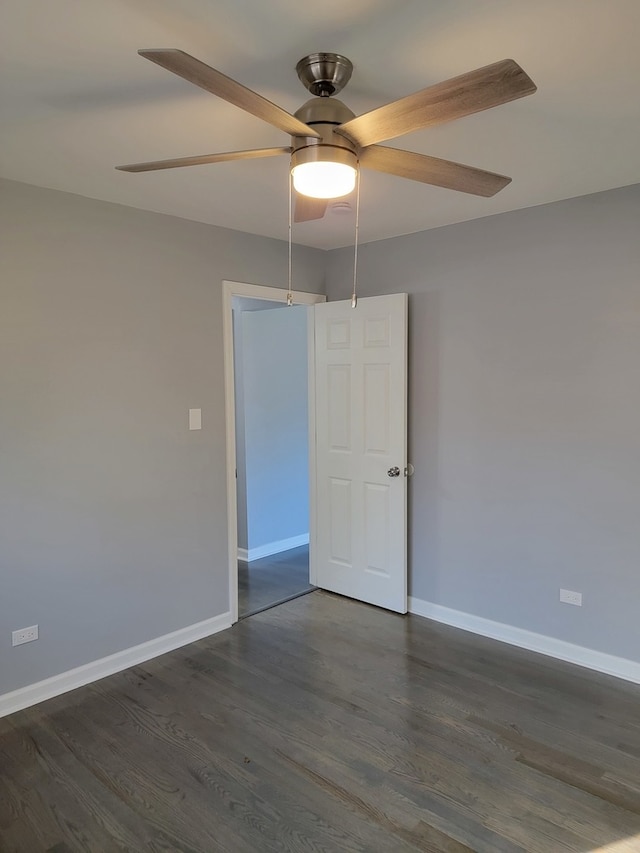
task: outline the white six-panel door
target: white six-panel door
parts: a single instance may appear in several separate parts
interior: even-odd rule
[[[316,434],[315,480],[316,484],[315,557],[317,586],[401,613],[407,612],[406,520],[407,298],[406,293],[360,299],[354,310],[349,302],[331,302],[315,306]]]

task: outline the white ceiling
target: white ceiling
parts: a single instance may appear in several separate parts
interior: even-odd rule
[[[353,78],[340,97],[357,114],[442,80],[507,57],[516,59],[539,87],[535,95],[437,128],[407,135],[389,144],[513,176],[513,183],[492,199],[482,199],[368,171],[363,172],[360,240],[366,242],[639,182],[640,178],[640,0],[324,0],[320,3],[282,0],[0,0],[0,176],[29,183],[281,239],[287,239],[287,157],[194,167],[146,174],[116,173],[115,164],[258,147],[289,145],[286,135],[136,55],[137,48],[174,47],[187,51],[292,112],[309,97],[294,73],[296,61],[309,52],[330,51],[346,54],[354,64]],[[353,243],[354,215],[330,211],[325,220],[295,225],[293,241],[325,249]]]

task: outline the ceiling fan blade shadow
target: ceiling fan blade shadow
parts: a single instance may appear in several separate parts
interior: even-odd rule
[[[424,89],[352,119],[337,127],[335,131],[362,147],[397,137],[416,130],[441,124],[512,101],[535,92],[537,87],[524,71],[514,60],[506,59]]]
[[[128,172],[142,172],[160,170],[238,160],[244,160],[268,157],[291,153],[291,148],[287,147],[256,149],[188,157],[171,159],[116,166],[117,170]]]
[[[360,160],[362,166],[374,170],[449,189],[485,197],[493,196],[511,182],[511,178],[454,162],[416,153],[377,145],[366,147],[361,153]]]
[[[327,199],[312,198],[296,192],[295,199],[295,204],[294,223],[322,219],[325,215],[328,203]]]
[[[319,138],[319,134],[306,124],[265,98],[188,54],[178,49],[149,49],[138,51],[139,55],[157,64],[173,73],[274,126],[292,136],[310,137]]]

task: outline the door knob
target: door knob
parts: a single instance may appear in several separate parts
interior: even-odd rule
[[[387,473],[390,478],[400,477],[400,471],[399,467],[395,466],[388,469]]]

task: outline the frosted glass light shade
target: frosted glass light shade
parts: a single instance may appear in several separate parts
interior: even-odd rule
[[[346,147],[324,144],[313,144],[294,151],[291,158],[291,171],[295,190],[300,194],[314,198],[326,199],[342,197],[353,191],[356,181],[358,161],[355,152]]]
[[[356,176],[356,170],[351,166],[346,164],[327,161],[317,161],[298,164],[292,171],[294,188],[297,192],[310,197],[323,199],[336,198],[346,195],[352,192],[355,186]]]

